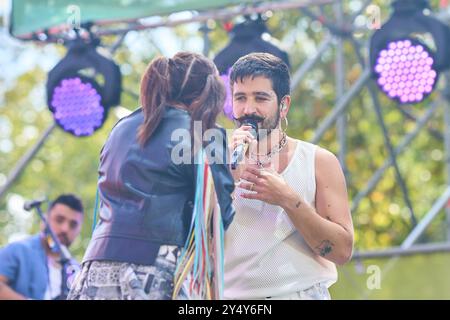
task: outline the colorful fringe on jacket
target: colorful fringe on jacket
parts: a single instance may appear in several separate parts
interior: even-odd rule
[[[223,295],[223,287],[224,237],[223,224],[211,170],[204,155],[203,149],[198,155],[200,159],[198,167],[196,189],[192,220],[190,232],[183,250],[179,259],[174,278],[174,290],[172,298],[175,299],[183,286],[186,290],[189,298],[196,300],[213,300],[222,299]]]

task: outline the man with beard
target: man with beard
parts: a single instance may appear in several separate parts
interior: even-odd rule
[[[40,299],[39,300],[65,299],[64,295],[68,293],[67,287],[73,272],[80,268],[75,260],[68,261],[62,264],[60,254],[56,252],[54,244],[44,225],[42,225],[41,232],[24,240],[12,243],[0,250],[0,300]],[[65,194],[58,197],[50,204],[46,217],[48,224],[62,246],[69,247],[80,233],[83,217],[83,205],[79,198],[71,194]]]
[[[331,299],[327,288],[337,281],[336,264],[342,265],[351,259],[353,243],[353,227],[348,202],[345,180],[340,164],[332,153],[318,146],[286,136],[287,116],[291,103],[289,70],[285,63],[275,56],[264,53],[252,53],[241,58],[233,65],[230,77],[234,116],[240,127],[234,131],[230,145],[231,151],[241,144],[250,145],[243,160],[232,173],[237,186],[234,196],[235,218],[225,236],[225,299]],[[244,124],[250,120],[258,123],[256,134],[252,132],[252,127]]]

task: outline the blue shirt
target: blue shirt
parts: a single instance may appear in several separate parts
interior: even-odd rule
[[[39,234],[37,234],[24,240],[12,243],[5,247],[0,249],[0,275],[4,276],[9,280],[8,284],[12,289],[28,298],[37,299],[43,299],[48,283],[48,274],[46,254]]]

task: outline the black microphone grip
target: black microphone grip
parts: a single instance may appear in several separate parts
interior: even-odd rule
[[[235,148],[231,157],[231,169],[234,170],[237,168],[238,164],[242,161],[243,157],[247,151],[248,145],[248,143],[242,143],[235,147]],[[243,125],[247,125],[252,127],[249,131],[255,139],[256,137],[257,139],[257,121],[256,121],[252,119],[248,119],[243,122]]]

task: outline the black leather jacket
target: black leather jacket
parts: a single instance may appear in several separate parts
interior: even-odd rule
[[[143,114],[140,108],[117,123],[106,142],[101,152],[100,159],[98,184],[100,199],[99,221],[85,255],[83,261],[96,260],[106,260],[127,262],[141,264],[153,264],[160,244],[184,246],[191,222],[194,197],[196,186],[196,176],[197,164],[175,164],[171,159],[172,149],[181,143],[190,149],[191,139],[172,141],[172,133],[177,129],[190,130],[191,122],[188,112],[172,107],[166,107],[165,113],[158,127],[144,147],[140,146],[136,138],[137,130],[143,121]],[[211,168],[225,229],[230,224],[234,214],[231,196],[235,184],[225,161],[223,164],[212,164]],[[224,141],[215,150],[223,153],[224,161],[227,154],[225,130],[221,129]]]

